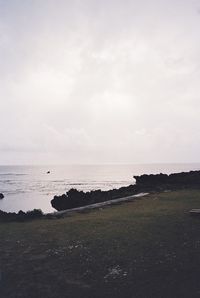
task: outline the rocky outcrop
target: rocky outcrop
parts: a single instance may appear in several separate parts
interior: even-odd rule
[[[53,200],[51,202],[52,207],[59,211],[73,208],[80,207],[96,203],[98,203],[115,199],[122,197],[129,196],[137,193],[137,186],[135,185],[131,185],[127,187],[123,187],[119,189],[115,189],[107,191],[95,190],[96,191],[85,192],[74,189],[69,190],[67,193],[60,196],[55,196]]]
[[[134,177],[136,181],[136,185],[141,189],[144,191],[158,191],[170,189],[171,190],[178,189],[199,188],[200,188],[200,171],[189,171],[191,172],[186,172],[171,174],[170,175],[164,174],[147,175],[135,176]]]
[[[4,197],[3,193],[0,193],[0,199],[3,199]]]
[[[83,206],[115,199],[132,195],[142,192],[147,192],[169,190],[193,188],[200,188],[200,171],[193,171],[189,172],[185,172],[167,175],[167,174],[144,175],[138,176],[134,176],[137,184],[108,191],[103,191],[99,190],[88,192],[79,191],[75,189],[70,189],[67,193],[60,196],[55,196],[51,203],[52,207],[59,211],[70,209]]]

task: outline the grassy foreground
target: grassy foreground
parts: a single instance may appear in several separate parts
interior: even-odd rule
[[[200,297],[200,217],[191,217],[188,212],[191,208],[200,208],[200,191],[195,190],[191,191],[178,191],[153,194],[129,203],[81,214],[77,214],[61,219],[49,220],[45,219],[24,223],[0,223],[0,297],[13,298],[21,297],[58,298],[66,297],[73,298],[90,298],[146,297],[158,298],[169,297]]]

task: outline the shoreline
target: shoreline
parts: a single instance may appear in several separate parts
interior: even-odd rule
[[[129,196],[111,200],[103,202],[93,204],[75,208],[70,209],[61,211],[57,211],[50,213],[44,214],[45,216],[50,217],[59,217],[63,215],[70,214],[70,213],[88,210],[98,209],[100,207],[104,207],[114,205],[116,205],[120,203],[132,201],[138,198],[140,198],[149,195],[149,193],[140,193],[138,194]]]
[[[200,188],[200,171],[191,171],[189,172],[185,172],[170,174],[169,175],[160,173],[161,174],[152,174],[148,175],[146,174],[139,176],[133,176],[136,182],[133,184],[126,187],[122,187],[118,189],[113,189],[108,191],[104,191],[98,190],[87,192],[79,191],[76,189],[71,189],[66,193],[59,196],[55,196],[51,201],[52,207],[58,211],[68,210],[76,208],[117,199],[124,197],[131,196],[135,195],[139,193],[170,190],[183,189]]]
[[[84,211],[120,203],[121,202],[128,201],[152,192],[160,192],[177,190],[200,189],[200,171],[191,171],[187,172],[177,173],[168,175],[166,174],[156,174],[136,176],[132,177],[136,180],[136,183],[128,186],[106,191],[97,190],[88,192],[79,191],[76,189],[70,189],[67,193],[60,196],[54,196],[54,198],[51,202],[52,207],[58,211],[56,212],[44,213],[39,209],[35,209],[30,211],[24,212],[20,210],[18,213],[12,212],[5,212],[0,209],[0,222],[11,221],[24,221],[41,218],[60,216],[74,212]]]

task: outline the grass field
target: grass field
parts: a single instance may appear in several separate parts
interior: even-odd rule
[[[50,298],[65,297],[74,298],[89,297],[94,298],[98,297],[106,298],[157,297],[161,298],[168,297],[200,297],[200,217],[191,217],[188,212],[191,208],[200,208],[200,191],[195,190],[191,191],[178,191],[152,194],[132,202],[99,210],[78,214],[60,219],[49,220],[45,219],[24,223],[0,223],[0,297],[6,298],[29,297]]]

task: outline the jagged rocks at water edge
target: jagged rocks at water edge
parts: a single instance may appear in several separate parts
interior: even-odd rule
[[[67,193],[60,196],[54,196],[54,198],[51,202],[52,207],[59,211],[80,207],[92,204],[111,200],[141,193],[145,192],[164,191],[168,190],[189,189],[200,189],[200,171],[191,171],[189,172],[185,172],[170,174],[170,175],[159,173],[161,174],[152,174],[148,175],[134,176],[135,181],[135,185],[130,185],[126,187],[122,187],[119,189],[115,189],[107,191],[95,190],[96,191],[85,192],[74,189],[69,190]]]
[[[0,193],[0,199],[3,199],[4,197],[3,193]]]

